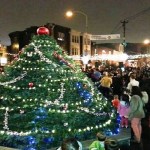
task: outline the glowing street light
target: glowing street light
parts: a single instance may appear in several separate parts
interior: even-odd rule
[[[86,48],[85,53],[87,56],[86,52],[87,50],[87,46],[88,40],[87,39],[88,25],[88,18],[87,14],[83,13],[85,12],[79,11],[70,11],[72,10],[66,12],[66,14],[67,17],[73,17],[73,16],[75,13],[83,15],[85,18],[85,35],[86,33],[85,44]]]
[[[72,10],[66,12],[66,14],[67,17],[74,17],[72,16],[76,13],[83,15],[85,18],[85,31],[87,34],[88,26],[88,18],[87,14],[83,13],[85,12],[79,11],[70,11]]]
[[[144,44],[149,44],[150,42],[149,38],[148,40],[147,38],[145,41],[144,39]]]
[[[71,11],[67,11],[66,14],[67,17],[72,17],[73,16],[73,12]]]

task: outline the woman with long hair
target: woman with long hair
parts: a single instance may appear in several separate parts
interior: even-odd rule
[[[143,108],[142,93],[139,87],[137,86],[133,86],[132,89],[132,93],[131,93],[132,95],[130,103],[130,109],[129,116],[129,120],[131,120],[131,127],[134,133],[135,138],[134,141],[138,143],[142,142],[141,141],[142,126],[141,125],[141,119],[145,117],[144,109]]]

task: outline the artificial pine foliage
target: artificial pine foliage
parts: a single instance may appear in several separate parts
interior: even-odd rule
[[[0,121],[0,145],[9,146],[27,150],[31,149],[42,150],[52,148],[50,147],[58,146],[65,137],[75,137],[82,141],[88,139],[95,137],[96,134],[99,130],[105,133],[116,133],[116,115],[110,103],[94,86],[91,80],[83,73],[81,69],[60,47],[53,38],[46,34],[42,35],[35,35],[30,44],[23,48],[12,63],[4,69],[5,74],[0,76]]]

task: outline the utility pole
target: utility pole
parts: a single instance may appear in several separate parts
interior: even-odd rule
[[[125,41],[126,33],[126,25],[128,22],[128,20],[123,19],[125,20],[121,21],[123,29],[123,43],[122,43],[125,49],[126,45],[126,39]]]

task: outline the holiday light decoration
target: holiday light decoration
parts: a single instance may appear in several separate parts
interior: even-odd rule
[[[40,53],[40,49],[39,51],[38,47],[35,47],[35,52],[37,52],[40,56],[41,60],[45,61],[46,63],[54,65],[54,67],[57,67],[57,65],[52,63],[52,61],[45,57],[41,51]]]
[[[120,61],[124,61],[130,59],[128,60],[133,59],[133,60],[136,59],[145,58],[149,58],[150,56],[150,54],[143,54],[131,55],[123,54],[119,55],[109,54],[104,54],[102,55],[91,56],[87,59],[92,60],[107,60]],[[83,57],[78,56],[74,55],[76,56],[67,56],[70,58],[74,60],[83,60]],[[15,57],[17,57],[21,54],[20,53],[16,54],[6,53],[7,55],[11,55]],[[33,54],[37,54],[33,52],[29,53],[28,52],[28,56],[32,56]],[[47,60],[50,64],[52,62],[49,60]],[[44,59],[42,58],[41,60],[47,61]],[[24,61],[26,61],[25,59]],[[36,48],[37,50],[37,47]]]
[[[54,56],[54,57],[60,60],[64,63],[75,71],[71,64],[67,61],[60,55],[59,55],[55,50],[53,54]]]
[[[5,131],[6,129],[8,131],[9,130],[8,123],[8,115],[9,117],[8,113],[9,109],[8,106],[5,110],[5,113],[4,118],[5,116],[4,123],[4,127],[3,127]]]
[[[6,82],[0,82],[0,85],[7,85],[13,83],[14,83],[20,80],[26,76],[27,72],[25,72],[16,78],[10,81]]]
[[[60,101],[64,98],[64,94],[66,90],[64,88],[64,84],[66,83],[61,83],[61,85],[60,96],[56,99],[54,100],[54,104],[55,104],[59,105]],[[50,105],[51,104],[53,103],[50,101],[44,101],[46,102],[46,106]]]
[[[99,130],[105,131],[105,129],[114,129],[116,124],[114,121],[116,117],[115,113],[111,107],[111,105],[107,99],[102,96],[95,87],[92,82],[81,70],[80,66],[76,65],[76,63],[65,54],[62,49],[58,46],[54,40],[47,35],[39,35],[34,37],[30,44],[26,46],[22,53],[20,53],[16,56],[17,60],[12,63],[6,70],[6,80],[0,81],[0,85],[4,94],[1,91],[0,97],[2,101],[2,105],[0,107],[0,115],[0,119],[5,115],[3,127],[0,131],[0,137],[3,134],[8,135],[15,145],[15,136],[20,136],[21,140],[28,143],[21,149],[32,148],[37,149],[37,147],[48,149],[50,148],[51,144],[57,145],[64,136],[74,136],[82,138],[88,134],[91,136],[95,136],[95,132]],[[10,110],[6,112],[6,103]],[[57,52],[57,59],[54,55],[54,52]],[[81,83],[81,87],[76,83]],[[63,60],[64,64],[59,61]],[[16,126],[12,126],[15,122]],[[9,111],[9,117],[7,114]]]

